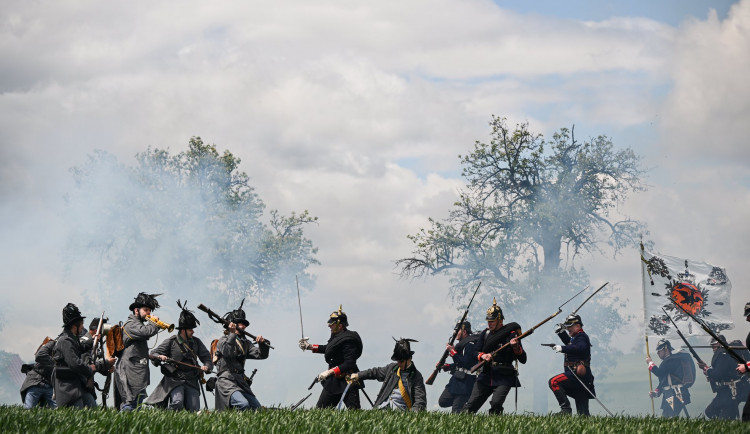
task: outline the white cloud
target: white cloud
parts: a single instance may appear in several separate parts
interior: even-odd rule
[[[750,87],[746,79],[750,71],[750,25],[750,2],[745,0],[733,5],[726,20],[720,21],[715,13],[711,13],[707,20],[686,22],[681,28],[675,48],[673,71],[674,89],[665,103],[663,141],[675,152],[686,153],[698,160],[722,160],[747,165],[750,161],[750,148],[747,144],[747,139],[750,135]]]

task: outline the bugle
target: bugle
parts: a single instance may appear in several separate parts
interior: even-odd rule
[[[152,322],[160,328],[162,329],[166,329],[167,331],[171,333],[175,329],[175,325],[173,324],[168,324],[157,319],[155,319],[151,316],[146,314],[145,319],[146,319]]]

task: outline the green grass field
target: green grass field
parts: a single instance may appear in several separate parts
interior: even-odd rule
[[[739,422],[699,420],[622,417],[592,417],[588,418],[572,417],[509,415],[505,416],[473,415],[455,415],[434,412],[412,413],[401,413],[386,411],[363,411],[301,410],[294,411],[270,409],[254,413],[227,412],[198,414],[157,410],[146,410],[134,413],[119,413],[113,410],[48,410],[44,409],[26,410],[18,406],[1,406],[0,411],[0,430],[4,433],[125,433],[155,433],[159,432],[182,433],[214,432],[219,433],[248,432],[280,433],[306,433],[352,432],[367,433],[394,432],[406,433],[421,432],[474,433],[661,433],[671,434],[692,432],[711,433],[750,432],[750,425]]]

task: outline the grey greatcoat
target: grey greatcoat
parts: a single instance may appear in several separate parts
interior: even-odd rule
[[[115,365],[115,382],[116,388],[123,402],[131,402],[136,400],[139,394],[144,393],[150,382],[150,375],[148,359],[148,339],[157,334],[160,330],[158,326],[152,322],[144,319],[140,319],[132,313],[123,325],[123,342],[125,349]]]
[[[94,372],[82,358],[83,351],[78,338],[69,329],[65,329],[59,337],[53,351],[53,357],[55,365],[52,378],[53,382],[56,402],[59,407],[66,407],[71,405],[81,398],[86,390],[87,379],[93,376]]]
[[[230,397],[234,392],[239,391],[254,395],[245,375],[244,364],[246,359],[266,359],[269,354],[269,348],[266,344],[255,345],[244,337],[233,333],[229,333],[218,340],[216,354],[218,358],[216,366],[218,370],[215,391],[215,409],[220,410],[230,408]]]
[[[49,340],[46,344],[42,345],[38,350],[35,356],[35,364],[31,371],[28,372],[20,390],[22,402],[25,402],[27,392],[29,388],[36,386],[52,386],[52,374],[54,366],[54,362],[52,358],[55,344],[55,340]]]
[[[374,379],[384,383],[383,384],[374,403],[374,408],[378,408],[382,404],[389,398],[393,390],[398,387],[398,378],[396,374],[398,369],[398,364],[394,362],[386,366],[373,368],[359,372],[358,377],[361,380]],[[425,386],[422,374],[418,371],[413,363],[400,374],[407,379],[407,392],[412,402],[412,406],[411,411],[421,411],[426,409],[426,393]]]
[[[196,390],[200,389],[199,381],[202,373],[196,369],[177,364],[176,366],[152,360],[155,365],[161,365],[161,370],[164,376],[151,394],[143,403],[154,405],[164,406],[174,388],[182,385]],[[151,356],[163,355],[176,361],[198,366],[198,360],[208,367],[210,372],[213,368],[210,353],[201,340],[195,337],[186,341],[178,335],[168,337],[158,347],[151,351]]]

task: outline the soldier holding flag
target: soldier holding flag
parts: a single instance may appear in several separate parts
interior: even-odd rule
[[[661,408],[663,417],[676,417],[684,410],[687,416],[686,405],[691,402],[689,388],[693,384],[695,377],[695,365],[690,355],[683,352],[675,352],[669,340],[662,339],[657,344],[657,354],[663,362],[658,366],[647,356],[648,369],[659,378],[659,383],[656,389],[650,392],[650,396],[654,397],[663,396]]]

